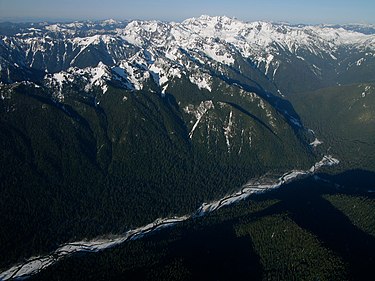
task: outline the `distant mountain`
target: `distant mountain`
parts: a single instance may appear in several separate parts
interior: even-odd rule
[[[370,35],[371,34],[375,34],[375,25],[371,24],[347,24],[343,25],[334,25],[330,27],[339,28],[344,28],[344,29],[357,32]]]
[[[203,16],[186,20],[181,23],[168,23],[152,21],[117,22],[112,20],[100,22],[77,22],[65,24],[50,24],[46,23],[32,24],[0,24],[0,30],[3,30],[1,38],[1,81],[6,82],[19,81],[26,77],[37,79],[41,75],[40,71],[51,73],[65,71],[70,67],[95,67],[100,61],[112,68],[121,68],[126,79],[130,79],[133,87],[138,87],[142,82],[142,77],[133,77],[134,72],[152,71],[156,80],[161,74],[166,77],[159,81],[160,86],[166,85],[167,80],[177,77],[183,72],[189,72],[195,68],[201,69],[200,65],[211,66],[217,74],[228,76],[229,69],[240,75],[251,79],[255,71],[260,71],[265,74],[268,83],[262,83],[265,89],[275,93],[279,90],[286,95],[290,92],[313,90],[323,86],[332,86],[338,83],[343,84],[373,80],[375,40],[373,26],[357,25],[331,26],[315,26],[276,24],[264,22],[245,23],[232,18]],[[200,82],[189,75],[194,84],[204,85]],[[135,61],[139,61],[138,65],[126,65]]]

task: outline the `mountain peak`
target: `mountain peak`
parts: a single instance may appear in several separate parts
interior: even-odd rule
[[[200,17],[196,18],[189,18],[182,22],[182,24],[195,24],[199,23],[204,24],[202,23],[209,24],[215,24],[219,23],[227,25],[231,25],[234,22],[241,22],[235,18],[232,18],[224,15],[222,16],[217,16],[201,15]]]
[[[108,19],[103,21],[102,20],[102,24],[104,24],[111,25],[116,24],[119,22],[113,19]]]
[[[261,21],[245,22],[225,16],[215,16],[203,15],[197,18],[188,19],[180,23],[170,23],[158,21],[130,21],[118,22],[112,19],[97,23],[81,22],[51,24],[20,27],[19,32],[12,36],[2,36],[0,42],[4,52],[0,68],[2,81],[18,81],[20,77],[11,75],[20,71],[19,66],[27,72],[31,69],[51,73],[67,71],[69,67],[97,67],[100,60],[121,74],[126,73],[125,80],[137,89],[140,82],[146,81],[149,74],[164,86],[163,81],[179,76],[183,73],[200,72],[203,65],[215,66],[220,74],[223,66],[237,67],[244,62],[259,70],[275,83],[286,65],[308,64],[305,69],[318,79],[323,79],[321,70],[328,61],[333,65],[342,59],[338,50],[343,47],[358,50],[367,50],[362,56],[353,58],[353,62],[344,62],[349,69],[354,65],[363,65],[375,52],[375,35],[357,32],[337,26],[323,26],[293,25]],[[201,74],[191,74],[189,78],[194,84],[203,85],[203,80],[211,81]],[[241,74],[244,70],[237,69]],[[333,69],[335,75],[337,70]],[[138,54],[148,54],[143,56]]]
[[[203,15],[198,18],[200,20],[211,21],[224,22],[228,22],[233,20],[236,18],[229,17],[224,15],[220,16],[215,16]]]

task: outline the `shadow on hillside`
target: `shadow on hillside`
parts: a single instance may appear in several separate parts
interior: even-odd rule
[[[186,265],[188,265],[192,280],[250,280],[261,280],[262,274],[262,267],[259,257],[253,247],[251,238],[249,236],[241,237],[237,237],[230,222],[222,224],[206,226],[197,230],[191,229],[185,231],[181,239],[170,245],[171,255],[175,257],[182,257]]]
[[[254,115],[250,113],[250,112],[239,105],[232,102],[226,101],[221,101],[229,105],[238,110],[244,114],[250,117],[260,124],[261,125],[272,134],[277,137],[279,138],[271,128],[264,122],[261,119]]]
[[[348,266],[350,280],[367,280],[372,275],[375,264],[375,237],[354,226],[347,216],[337,209],[328,201],[322,196],[326,194],[345,194],[375,198],[375,194],[367,192],[375,187],[375,173],[361,170],[351,170],[338,175],[332,176],[322,174],[318,175],[321,180],[315,180],[311,178],[292,183],[272,192],[258,196],[258,199],[278,199],[280,202],[261,212],[257,213],[258,217],[282,213],[288,213],[291,219],[301,227],[316,236],[322,244],[330,249],[335,253],[339,255]]]
[[[215,75],[213,72],[212,74],[224,81],[230,85],[236,85],[249,92],[253,92],[273,106],[278,113],[283,116],[290,126],[296,130],[301,128],[295,124],[297,123],[302,124],[301,118],[294,108],[292,104],[287,100],[283,98],[265,90],[262,86],[255,81],[251,81],[257,86],[252,86],[237,80],[232,79],[223,75]]]
[[[42,272],[36,279],[41,280],[79,280],[84,276],[93,276],[92,280],[253,280],[262,280],[263,267],[259,255],[254,250],[251,236],[237,237],[233,226],[244,221],[280,214],[286,214],[303,229],[315,236],[321,242],[322,246],[329,249],[343,260],[346,265],[349,280],[371,280],[375,263],[375,238],[353,225],[346,215],[341,212],[325,199],[323,195],[332,194],[368,195],[374,197],[374,193],[366,193],[373,185],[375,177],[375,173],[358,170],[353,170],[334,176],[319,174],[319,182],[312,177],[294,182],[273,191],[251,197],[254,201],[261,201],[277,199],[278,203],[255,213],[236,213],[235,206],[229,206],[225,208],[234,208],[233,216],[225,218],[213,223],[206,217],[190,221],[174,228],[162,230],[136,242],[122,245],[118,248],[102,254],[90,254],[68,259],[66,264],[60,263]],[[137,264],[136,260],[145,260],[152,259],[147,265]],[[345,182],[347,186],[338,188],[337,183]]]

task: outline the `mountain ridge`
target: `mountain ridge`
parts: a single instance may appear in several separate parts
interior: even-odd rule
[[[269,80],[275,94],[279,91],[286,94],[304,89],[298,85],[289,85],[284,82],[289,74],[296,75],[297,80],[309,81],[309,90],[329,86],[329,81],[325,77],[333,78],[336,84],[343,83],[349,76],[352,82],[359,78],[356,72],[368,73],[373,69],[375,53],[375,35],[356,32],[342,27],[322,25],[321,26],[289,25],[258,21],[249,23],[226,17],[202,17],[188,19],[180,23],[153,21],[133,21],[127,22],[105,21],[94,23],[77,22],[62,24],[52,24],[40,23],[40,28],[28,27],[10,37],[1,34],[2,60],[7,59],[0,63],[1,81],[7,83],[20,80],[15,73],[22,71],[26,73],[32,71],[53,73],[66,70],[71,66],[80,68],[95,67],[101,61],[108,66],[120,68],[132,81],[133,86],[140,81],[131,74],[138,71],[146,71],[173,77],[203,64],[216,64],[215,69],[223,73],[223,67],[229,67],[240,73],[244,62],[263,74]],[[131,59],[142,61],[142,68],[132,65],[122,65]],[[173,65],[172,74],[168,72]],[[203,85],[192,78],[195,83]],[[154,71],[150,67],[155,66]]]

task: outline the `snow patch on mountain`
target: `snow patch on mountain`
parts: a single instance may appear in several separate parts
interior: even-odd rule
[[[190,104],[184,107],[183,109],[185,113],[194,115],[196,119],[195,123],[194,124],[189,133],[189,138],[192,139],[193,137],[194,132],[201,120],[205,113],[212,108],[214,108],[214,105],[212,100],[206,100],[208,101],[203,101],[200,103],[198,107],[196,107],[192,104]]]
[[[315,139],[314,141],[310,143],[310,146],[316,147],[324,143],[316,138]]]
[[[116,75],[116,78],[122,80],[127,88],[133,90],[139,90],[143,89],[144,82],[150,78],[150,74],[147,70],[147,61],[142,57],[136,55],[128,60],[124,60],[120,61],[118,65],[113,67],[112,69]]]
[[[234,62],[235,61],[231,54],[226,51],[228,50],[223,50],[221,47],[221,46],[214,44],[210,45],[205,45],[203,50],[206,55],[216,61],[227,65],[232,65]]]
[[[234,133],[233,122],[233,111],[231,110],[228,117],[228,120],[223,128],[224,132],[224,134],[226,141],[228,152],[229,154],[231,151],[230,137],[231,138],[232,138]]]
[[[46,77],[47,83],[47,85],[54,89],[55,89],[54,96],[59,102],[63,102],[64,99],[64,95],[62,93],[63,85],[69,78],[69,74],[65,72],[58,72],[60,73],[55,73],[51,76],[53,77]]]
[[[54,93],[53,96],[60,102],[64,101],[63,89],[67,84],[72,83],[79,82],[84,84],[83,91],[88,92],[96,88],[100,88],[103,94],[107,92],[108,88],[107,83],[111,78],[111,73],[109,68],[101,62],[95,67],[90,67],[82,69],[72,67],[65,71],[60,72],[52,74],[47,74],[44,79],[46,85],[52,89],[54,89]]]
[[[199,89],[205,89],[211,92],[212,90],[211,83],[212,85],[212,80],[211,76],[205,73],[193,73],[189,76],[189,80],[194,84],[197,85]]]
[[[85,90],[87,91],[91,90],[94,86],[99,87],[102,89],[103,94],[107,92],[108,88],[106,81],[110,80],[111,76],[109,68],[101,62],[100,62],[97,67],[93,68],[88,68],[86,69],[89,77],[89,83],[86,85]]]

